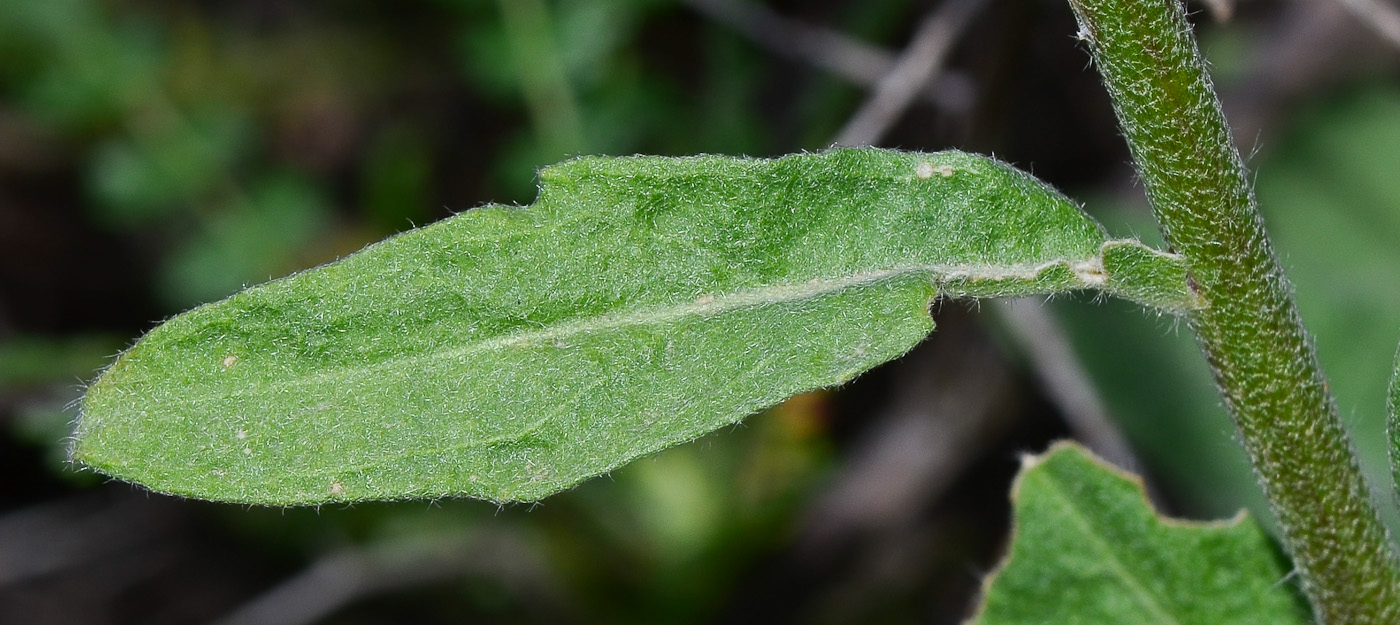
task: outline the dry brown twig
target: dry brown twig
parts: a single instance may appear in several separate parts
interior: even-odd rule
[[[861,41],[838,31],[804,23],[785,17],[759,4],[735,2],[731,0],[680,0],[698,13],[730,29],[770,52],[820,68],[858,86],[871,88],[892,71],[896,63],[895,55],[884,49]],[[972,100],[970,82],[960,73],[944,72],[937,81],[926,84],[918,91],[917,97],[944,110],[958,112],[968,109]]]
[[[919,92],[935,81],[960,34],[983,5],[983,0],[948,0],[923,19],[915,35],[890,71],[881,78],[870,95],[837,135],[835,143],[842,145],[864,145],[877,143],[910,106]]]
[[[1340,0],[1341,4],[1359,20],[1391,45],[1400,48],[1400,9],[1382,0]]]
[[[240,606],[217,621],[216,625],[309,625],[369,595],[461,578],[474,574],[488,576],[520,589],[516,596],[534,596],[540,608],[560,605],[547,566],[533,547],[514,533],[507,531],[481,531],[473,534],[440,536],[397,543],[351,547],[325,555],[301,571]]]

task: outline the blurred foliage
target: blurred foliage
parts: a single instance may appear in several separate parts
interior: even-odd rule
[[[115,337],[94,335],[78,335],[56,339],[43,339],[36,337],[21,337],[0,341],[0,388],[19,388],[60,382],[76,386],[91,378],[119,349],[123,341]]]
[[[157,320],[251,284],[333,259],[392,233],[485,203],[532,201],[535,169],[577,153],[774,154],[823,148],[863,96],[861,89],[781,58],[667,0],[427,0],[397,3],[154,2],[149,0],[0,1],[0,219],[0,236],[8,247],[65,267],[42,266],[23,257],[0,273],[54,281],[41,291],[0,291],[0,414],[8,437],[43,451],[59,474],[73,399],[98,367]],[[737,427],[632,465],[532,508],[452,501],[282,511],[184,503],[241,541],[241,558],[268,563],[252,593],[336,549],[418,536],[515,534],[521,563],[538,557],[559,600],[552,604],[502,580],[475,574],[433,596],[422,592],[392,606],[404,622],[433,609],[468,621],[699,622],[716,616],[751,570],[790,539],[809,489],[836,469],[838,443],[824,395],[806,396]],[[1258,196],[1337,394],[1379,486],[1383,479],[1382,401],[1395,343],[1400,290],[1389,277],[1400,264],[1400,184],[1390,172],[1400,149],[1400,93],[1390,84],[1320,98],[1259,158]],[[1164,491],[1194,515],[1226,516],[1247,500],[1260,512],[1258,491],[1188,330],[1117,301],[1098,306],[1057,302],[1103,392]],[[1122,149],[1106,116],[1088,131],[1079,122],[1109,110],[1081,52],[1072,49],[1073,25],[1061,1],[998,6],[998,30],[984,29],[955,63],[975,76],[980,107],[976,118],[925,114],[891,137],[901,148],[943,149],[949,138],[926,129],[953,125],[957,137],[982,136],[964,149],[990,151],[1033,170],[1096,179],[1125,160],[1125,152],[1083,156],[1103,144]],[[779,11],[892,48],[899,46],[928,4],[902,0],[773,4]],[[1099,211],[1115,234],[1152,236],[1156,229],[1140,211]],[[1212,57],[1227,76],[1247,66],[1240,38],[1225,38]],[[882,606],[890,620],[924,620],[917,601]],[[40,331],[6,318],[31,309],[53,312]],[[1007,80],[1063,87],[1066,93],[1014,91]],[[90,474],[67,486],[46,485],[56,497],[93,484]],[[11,474],[9,483],[46,482],[43,475]],[[1064,47],[1046,53],[1036,29]],[[337,615],[340,622],[369,622],[369,616]],[[1074,85],[1094,90],[1087,105]],[[1087,162],[1100,173],[1073,173]]]

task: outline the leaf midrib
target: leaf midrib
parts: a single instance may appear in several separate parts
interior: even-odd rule
[[[1118,577],[1145,610],[1153,614],[1158,623],[1177,625],[1183,624],[1157,601],[1146,585],[1139,580],[1119,557],[1086,516],[1082,514],[1072,498],[1061,489],[1057,481],[1053,477],[1047,476],[1043,490],[1053,495],[1051,498],[1057,502],[1095,550],[1101,554],[1101,559]]]
[[[425,361],[458,358],[475,353],[522,345],[545,344],[572,336],[633,326],[658,325],[691,315],[712,316],[743,308],[813,299],[852,288],[867,287],[913,275],[926,274],[937,282],[972,278],[991,280],[1014,279],[1033,280],[1048,268],[1095,260],[1096,256],[1058,259],[1045,262],[1003,265],[943,264],[906,265],[831,279],[816,278],[799,284],[788,283],[743,290],[715,296],[705,296],[686,302],[565,322],[540,329],[483,339],[460,346],[391,358],[366,365],[355,365],[301,375],[281,381],[260,385],[259,394],[372,374],[383,369],[408,367]],[[247,388],[242,388],[225,393],[187,399],[193,405],[235,396],[248,397]]]

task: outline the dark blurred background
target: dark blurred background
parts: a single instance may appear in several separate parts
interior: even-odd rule
[[[531,203],[536,168],[578,154],[780,154],[829,147],[838,136],[904,149],[990,152],[1066,190],[1117,234],[1158,241],[1108,104],[1062,0],[527,0],[305,1],[0,0],[0,510],[0,623],[959,623],[973,603],[981,575],[994,566],[1010,525],[1007,491],[1021,453],[1039,451],[1055,438],[1079,436],[1146,477],[1158,505],[1178,516],[1221,518],[1245,505],[1268,517],[1188,331],[1177,322],[1117,301],[939,302],[933,309],[940,330],[914,352],[839,389],[802,395],[768,412],[528,507],[448,500],[281,510],[213,504],[155,495],[67,465],[65,443],[83,387],[115,353],[164,318],[253,284],[340,257],[382,237],[486,203]],[[1400,41],[1389,5],[1335,0],[1215,2],[1190,6],[1239,143],[1257,169],[1258,195],[1349,423],[1393,522],[1383,434],[1383,393],[1400,330]]]

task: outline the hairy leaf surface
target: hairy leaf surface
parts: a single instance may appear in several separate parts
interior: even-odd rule
[[[973,625],[1039,625],[1045,623],[1130,623],[1153,625],[1208,623],[1215,625],[1303,625],[1310,622],[1303,600],[1286,581],[1290,569],[1261,527],[1242,511],[1233,521],[1212,523],[1183,522],[1158,516],[1145,497],[1140,480],[1108,466],[1074,443],[1060,443],[1041,456],[1027,456],[1012,493],[1017,525],[1010,552],[998,571],[986,579],[982,605]]]
[[[931,154],[851,148],[770,160],[718,157],[581,158],[544,169],[539,199],[529,208],[486,206],[379,243],[340,261],[256,287],[169,320],[120,356],[86,393],[73,456],[99,470],[164,492],[238,502],[281,504],[462,495],[500,501],[538,499],[648,453],[700,436],[802,391],[838,384],[909,350],[933,328],[927,307],[938,292],[960,296],[1020,295],[1099,287],[1169,311],[1192,306],[1180,261],[1131,241],[1113,241],[1072,203],[1026,174],[986,158],[953,152]]]

